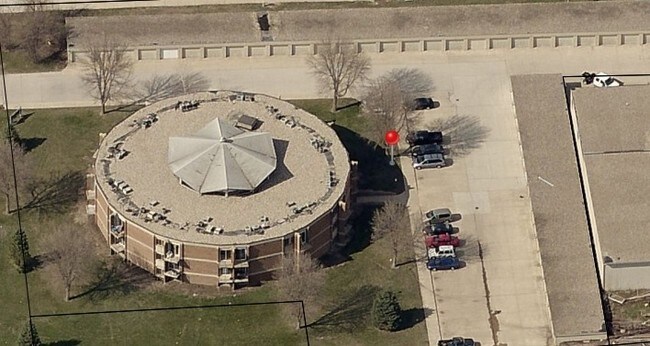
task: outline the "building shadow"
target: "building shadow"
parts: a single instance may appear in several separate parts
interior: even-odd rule
[[[349,155],[351,161],[358,161],[359,189],[364,190],[387,191],[399,194],[403,192],[405,187],[404,177],[400,168],[398,165],[390,165],[390,158],[384,149],[377,146],[370,142],[365,138],[345,127],[333,123],[332,127],[338,136]]]
[[[289,145],[289,141],[274,138],[273,142],[276,154],[277,160],[276,168],[270,176],[263,182],[258,187],[255,192],[256,193],[261,192],[267,189],[277,185],[294,177],[292,173],[285,164],[284,162]]]

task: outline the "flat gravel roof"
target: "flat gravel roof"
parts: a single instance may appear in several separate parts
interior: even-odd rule
[[[650,12],[650,1],[605,1],[537,4],[512,4],[457,6],[433,6],[390,8],[327,9],[319,10],[269,11],[270,33],[273,41],[316,41],[337,38],[345,40],[361,39],[394,38],[398,39],[443,36],[473,36],[538,33],[583,33],[632,32],[650,29],[650,23],[647,19]],[[263,40],[255,12],[228,12],[220,13],[147,15],[87,17],[71,17],[66,19],[74,33],[67,41],[75,46],[87,41],[102,39],[104,34],[126,45],[135,46],[222,43],[255,43]]]
[[[646,230],[650,222],[650,177],[647,172],[650,165],[650,125],[648,117],[650,85],[607,88],[584,87],[573,90],[573,96],[581,142],[596,224],[603,256],[608,256],[615,262],[646,261],[650,260],[650,233]]]
[[[536,228],[554,331],[557,338],[577,337],[604,333],[604,317],[601,304],[595,264],[593,257],[574,148],[561,75],[525,75],[511,77],[513,92]]]
[[[225,245],[250,243],[280,236],[299,230],[321,217],[327,211],[334,207],[344,192],[350,169],[348,154],[333,129],[316,117],[284,101],[262,95],[255,95],[255,101],[229,101],[229,92],[210,93],[188,95],[158,102],[140,110],[113,128],[106,136],[99,147],[95,170],[99,186],[105,193],[110,204],[127,219],[157,234],[173,239],[190,242]],[[257,131],[271,133],[278,158],[277,169],[255,192],[246,196],[209,194],[202,195],[181,184],[168,166],[168,149],[169,137],[193,134],[218,116],[234,124],[241,114],[254,116],[263,122]],[[172,222],[166,226],[161,222],[147,222],[142,214],[136,216],[127,211],[128,206],[145,207],[161,214],[164,208],[172,210],[165,215]],[[111,190],[107,178],[125,181],[134,191],[127,197]],[[120,141],[124,142],[122,148],[130,153],[122,159],[106,159],[109,147]],[[196,231],[196,224],[208,218],[212,218],[208,225],[225,229],[222,234],[207,234]],[[299,125],[292,128],[276,118],[267,110],[267,106],[275,107],[284,115],[293,117]],[[202,100],[198,109],[187,112],[173,109],[177,102],[183,100]],[[320,152],[309,142],[316,134],[332,144],[326,154]],[[149,113],[156,113],[159,119],[148,128],[133,126]],[[246,227],[260,226],[262,217],[268,217],[270,226],[261,234],[246,232]],[[333,186],[328,185],[331,171],[340,182]],[[292,208],[309,206],[297,215]],[[150,206],[152,201],[158,201],[157,206]],[[187,229],[180,228],[187,223]]]

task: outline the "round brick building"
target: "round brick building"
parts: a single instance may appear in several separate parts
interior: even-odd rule
[[[328,251],[333,240],[350,215],[350,162],[346,151],[332,128],[316,117],[286,102],[264,95],[224,91],[193,94],[157,102],[138,111],[116,126],[101,139],[94,167],[94,191],[90,191],[95,220],[112,253],[151,272],[164,281],[175,280],[198,284],[240,287],[270,279],[280,267],[284,256],[306,250],[314,257],[320,257]]]

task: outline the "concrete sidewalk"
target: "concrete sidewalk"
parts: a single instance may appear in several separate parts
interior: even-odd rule
[[[372,75],[376,76],[397,67],[414,67],[431,65],[446,66],[460,62],[477,62],[506,61],[509,75],[539,73],[579,74],[585,71],[604,71],[608,73],[650,72],[650,45],[619,47],[544,48],[480,52],[461,52],[374,54],[370,55],[372,62]],[[198,72],[210,81],[210,87],[214,89],[242,90],[270,94],[286,99],[328,97],[328,93],[321,93],[312,76],[303,57],[272,57],[268,58],[243,58],[223,60],[177,61],[157,61],[136,63],[133,74],[135,80],[147,80],[157,74],[176,72]],[[7,76],[9,107],[37,108],[93,106],[98,104],[90,96],[80,78],[82,72],[77,66],[71,66],[60,72],[13,74]],[[450,68],[447,73],[452,74],[454,70]]]
[[[123,1],[115,1],[99,2],[99,0],[95,3],[83,3],[94,0],[64,0],[72,3],[66,4],[50,6],[53,9],[63,10],[80,9],[111,9],[132,8],[155,7],[170,7],[175,6],[180,7],[210,5],[231,5],[254,4],[276,4],[297,2],[310,3],[339,2],[351,2],[360,0],[258,0],[145,0]],[[19,0],[0,0],[0,12],[21,12],[26,11]],[[51,3],[63,2],[63,0],[52,0]]]

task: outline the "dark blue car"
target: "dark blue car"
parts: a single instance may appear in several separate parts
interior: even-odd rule
[[[430,257],[427,262],[427,268],[434,271],[439,270],[446,270],[450,269],[453,270],[459,268],[460,264],[459,260],[455,257]]]

